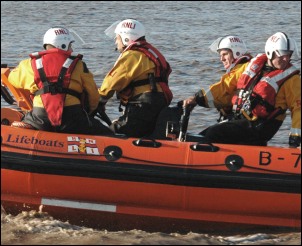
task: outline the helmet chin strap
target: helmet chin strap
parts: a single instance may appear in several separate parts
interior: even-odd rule
[[[273,70],[278,70],[273,64],[272,59],[273,61],[274,54],[271,59],[268,59],[269,62],[268,63],[269,66],[273,68]]]

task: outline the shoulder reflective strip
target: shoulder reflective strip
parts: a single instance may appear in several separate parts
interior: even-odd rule
[[[38,57],[39,56],[39,52],[35,52],[30,55]]]
[[[55,199],[42,198],[41,203],[43,205],[55,206],[62,207],[72,208],[79,209],[92,210],[99,211],[112,212],[116,212],[116,207],[115,205],[111,205],[95,203],[91,203],[76,201],[65,200]]]
[[[67,68],[67,70],[73,61],[72,59],[68,58],[67,58],[63,65],[63,67]]]
[[[147,50],[154,55],[157,60],[158,57],[154,51],[150,49]]]
[[[255,58],[251,59],[248,65],[243,73],[244,74],[245,74],[252,78],[254,77],[256,73],[254,72],[250,69],[256,59],[259,55],[258,54]]]
[[[292,135],[297,135],[301,136],[301,129],[296,128],[292,128],[291,127],[290,132]]]
[[[242,73],[245,74],[252,78],[254,77],[256,73],[254,72],[250,69],[252,65],[253,60],[251,60],[251,61],[248,65],[244,72]]]
[[[264,81],[272,86],[275,91],[276,94],[277,92],[279,87],[277,83],[279,79],[276,77],[278,77],[280,76],[276,76],[272,78],[265,77],[262,81]]]
[[[289,68],[283,72],[271,78],[267,77],[266,77],[262,80],[264,81],[271,85],[274,89],[276,93],[277,93],[277,92],[279,88],[278,84],[276,83],[279,81],[285,78],[295,71],[296,69],[295,67],[291,67]]]
[[[40,58],[38,59],[36,59],[36,65],[37,69],[43,68],[42,59]]]

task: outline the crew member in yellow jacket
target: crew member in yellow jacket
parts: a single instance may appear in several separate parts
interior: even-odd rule
[[[265,46],[265,54],[259,54],[251,60],[246,68],[237,81],[236,92],[232,98],[232,116],[229,120],[209,127],[201,133],[207,142],[236,144],[257,145],[266,145],[269,140],[276,134],[283,122],[286,116],[286,111],[290,110],[292,123],[289,135],[289,147],[299,147],[301,143],[301,82],[300,71],[291,62],[292,57],[300,58],[296,43],[294,39],[288,37],[284,32],[277,32],[267,39]],[[197,95],[195,101],[205,100],[205,97]]]
[[[45,34],[43,42],[44,51],[34,53],[30,54],[30,58],[22,61],[19,64],[9,75],[8,80],[14,87],[28,90],[32,93],[33,99],[33,110],[27,113],[21,122],[13,122],[13,126],[26,128],[41,129],[39,130],[72,133],[99,134],[110,135],[114,133],[108,128],[101,124],[102,123],[92,117],[99,103],[99,95],[97,91],[97,87],[92,74],[82,60],[82,55],[73,55],[71,46],[75,39],[68,29],[61,27],[50,28]],[[82,105],[84,100],[88,102],[88,105]],[[87,98],[83,100],[84,96],[84,91]]]
[[[220,78],[220,81],[211,85],[208,90],[201,89],[193,96],[185,100],[184,101],[184,106],[190,104],[194,106],[197,104],[200,106],[210,108],[216,108],[220,113],[220,117],[219,121],[227,119],[232,113],[232,98],[236,91],[237,86],[237,82],[239,78],[244,71],[252,57],[247,51],[246,46],[244,42],[240,37],[236,36],[228,36],[224,37],[217,38],[210,46],[211,51],[216,52],[220,55],[220,60],[227,72]]]
[[[115,92],[120,101],[120,111],[123,111],[123,115],[113,122],[111,127],[117,133],[121,133],[131,137],[140,137],[149,136],[153,131],[155,127],[157,118],[161,110],[165,107],[169,105],[172,99],[172,94],[168,85],[168,78],[171,72],[170,66],[162,54],[145,39],[145,27],[138,21],[131,18],[115,23],[105,30],[105,34],[110,37],[115,39],[116,49],[121,53],[110,72],[105,77],[99,91],[101,96],[100,107],[105,111],[105,105]],[[125,106],[123,110],[121,106]]]

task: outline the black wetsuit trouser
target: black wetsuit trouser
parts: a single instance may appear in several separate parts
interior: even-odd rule
[[[67,106],[63,108],[62,122],[60,126],[54,127],[51,124],[49,120],[46,112],[44,108],[34,107],[32,111],[28,112],[23,119],[24,122],[31,125],[35,128],[41,130],[54,132],[71,133],[83,134],[96,135],[113,135],[113,132],[109,128],[105,126],[99,121],[88,115],[83,109],[81,105],[75,105],[71,106]]]
[[[129,137],[146,137],[152,134],[155,128],[156,124],[157,118],[162,109],[166,107],[167,103],[165,97],[163,93],[151,93],[144,93],[139,96],[135,98],[126,105],[123,116],[122,114],[114,124],[115,124],[116,133],[124,134]]]
[[[260,145],[265,146],[270,139],[275,135],[281,126],[283,122],[278,120],[274,119],[268,121],[262,120],[250,121],[244,118],[242,119],[236,119],[219,123],[209,127],[200,133],[200,134],[204,136],[206,142],[215,143],[235,144],[252,145]]]

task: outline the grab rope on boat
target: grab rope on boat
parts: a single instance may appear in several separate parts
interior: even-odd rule
[[[108,151],[104,151],[104,154],[100,154],[99,156],[103,156],[104,157],[108,160],[112,158],[113,159],[109,161],[115,161],[114,159],[118,158],[116,159],[122,158],[126,160],[128,160],[140,162],[143,164],[150,164],[160,166],[164,166],[171,167],[171,163],[158,162],[154,161],[144,160],[141,159],[124,156],[122,154],[122,149],[120,149],[120,151],[112,153],[112,149],[109,149],[109,153]],[[44,153],[48,153],[54,155],[59,155],[57,154],[68,156],[73,156],[71,155],[78,156],[87,156],[86,154],[82,154],[80,153],[76,155],[73,153],[65,153],[49,151],[39,150],[34,150],[29,148],[19,147],[14,146],[6,143],[1,143],[2,146],[5,146],[19,150],[21,149],[24,150],[30,151],[31,153],[35,153],[35,157],[36,155],[37,157],[39,152]],[[192,168],[193,167],[200,168],[200,167],[204,168],[213,167],[226,166],[227,163],[231,164],[228,162],[221,164],[193,164],[195,165],[189,164],[173,164],[174,167],[188,168],[188,167]],[[282,171],[270,170],[262,168],[256,167],[251,166],[246,164],[242,164],[241,168],[244,167],[248,169],[264,171],[277,174],[294,175],[300,175],[287,172]],[[234,157],[233,159],[231,158],[230,160],[234,160]],[[112,146],[109,147],[112,148]]]

